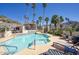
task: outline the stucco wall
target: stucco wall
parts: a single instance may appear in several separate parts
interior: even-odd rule
[[[12,32],[10,31],[5,31],[5,35],[4,33],[5,37],[7,37],[12,35]]]

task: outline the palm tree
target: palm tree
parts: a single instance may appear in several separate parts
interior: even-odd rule
[[[35,19],[35,12],[36,4],[34,3],[32,3],[33,15],[33,23]]]
[[[40,16],[38,18],[39,20],[39,24],[41,28],[42,18],[41,16]]]
[[[52,30],[51,27],[51,22],[49,25],[50,32]]]
[[[28,9],[29,3],[25,3],[26,7],[26,15],[24,15],[25,20],[25,24],[27,21],[27,24],[29,19],[28,14]]]
[[[42,3],[43,9],[43,20],[44,22],[45,14],[45,8],[47,7],[47,3]]]
[[[70,27],[66,28],[66,29],[69,33],[71,37],[72,35],[72,33],[76,30],[74,28]]]
[[[60,22],[63,22],[64,20],[64,19],[61,15],[60,17]]]
[[[70,25],[70,19],[66,17],[65,19]]]
[[[56,30],[57,26],[58,21],[59,23],[58,15],[54,15],[53,17],[52,15],[51,22],[52,23],[53,23]]]
[[[68,23],[69,27],[67,27],[67,32],[68,30],[71,37],[72,35],[72,34],[76,29],[76,24],[72,24],[69,18],[66,17],[65,19]]]
[[[37,26],[37,30],[39,25],[39,20],[36,21]]]
[[[60,17],[60,21],[59,19],[60,23],[60,27],[62,30],[62,25],[63,27],[62,23],[64,20],[64,19],[61,15]]]
[[[28,14],[28,9],[29,3],[25,3],[26,7],[26,14]]]
[[[24,16],[25,20],[25,24],[28,23],[29,19],[29,17],[25,15]]]
[[[49,18],[47,17],[45,18],[46,24],[46,31],[48,31],[48,24]]]

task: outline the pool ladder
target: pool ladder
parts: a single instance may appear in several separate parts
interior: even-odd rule
[[[15,46],[4,45],[0,45],[1,46],[7,47],[6,48],[8,52],[3,53],[2,55],[10,55],[11,53],[11,55],[15,53],[17,51],[17,47]],[[15,51],[11,52],[13,51],[10,52],[8,47],[12,47],[15,48]]]

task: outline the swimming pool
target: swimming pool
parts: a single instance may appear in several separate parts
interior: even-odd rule
[[[31,48],[34,44],[34,40],[35,40],[36,45],[44,45],[48,43],[48,35],[44,34],[38,34],[32,33],[34,34],[28,34],[20,35],[7,41],[0,43],[0,45],[3,44],[1,45],[14,46],[17,47],[17,51],[15,52],[17,52],[25,48]],[[13,48],[11,47],[7,47],[7,48],[9,51],[10,52],[14,51],[14,47]]]

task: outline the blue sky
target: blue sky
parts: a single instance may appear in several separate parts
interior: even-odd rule
[[[47,7],[46,6],[46,11],[45,16],[49,17],[51,21],[51,19],[52,15],[56,15],[55,14],[65,17],[63,18],[67,17],[71,19],[69,20],[78,21],[79,21],[79,4],[77,3],[71,3],[73,4],[69,3],[71,4],[65,3],[49,3]],[[3,15],[8,17],[14,20],[16,20],[22,23],[23,23],[25,19],[24,20],[24,16],[26,13],[27,8],[26,8],[25,4],[19,3],[15,4],[14,3],[10,4],[0,4],[0,15]],[[42,9],[42,4],[37,4],[36,7],[36,15],[35,20],[37,20],[39,16],[42,16],[42,12],[43,8]],[[30,3],[28,10],[28,14],[30,22],[31,21],[33,17],[32,16],[32,10],[31,5]]]

